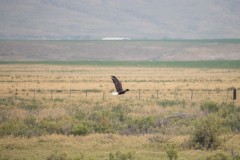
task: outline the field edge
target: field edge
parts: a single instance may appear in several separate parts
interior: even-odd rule
[[[223,68],[236,69],[240,68],[240,60],[233,60],[205,61],[98,61],[86,60],[82,60],[80,61],[0,61],[0,65],[7,64],[24,64],[28,65],[33,64],[57,65],[67,65],[88,66],[110,66],[115,67],[113,66],[120,67],[150,67],[171,68],[219,68]]]

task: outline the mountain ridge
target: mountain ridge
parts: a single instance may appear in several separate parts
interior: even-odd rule
[[[0,38],[3,39],[100,39],[104,37],[126,37],[134,39],[189,39],[240,38],[240,1],[236,0],[231,0],[227,1],[223,0],[204,0],[200,1],[192,0],[183,0],[180,2],[177,0],[165,1],[167,0],[138,0],[130,1],[124,0],[120,1],[100,0],[97,1],[93,0],[73,1],[75,0],[38,0],[34,1],[24,0],[10,0],[12,1],[2,0],[0,8]]]

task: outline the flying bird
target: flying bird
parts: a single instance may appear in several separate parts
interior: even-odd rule
[[[115,86],[116,90],[116,92],[113,92],[112,95],[118,95],[125,94],[125,92],[129,91],[129,89],[123,90],[121,82],[114,76],[111,76],[111,78]]]

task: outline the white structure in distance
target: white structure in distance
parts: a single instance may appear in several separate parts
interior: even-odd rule
[[[130,38],[118,37],[106,37],[102,38],[102,40],[130,40]]]

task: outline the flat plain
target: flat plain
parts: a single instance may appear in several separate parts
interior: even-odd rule
[[[66,159],[111,159],[111,155],[124,154],[132,155],[131,159],[170,159],[168,152],[168,145],[172,146],[172,150],[178,153],[177,159],[206,159],[220,153],[229,158],[239,157],[240,151],[239,119],[240,103],[239,99],[233,100],[233,89],[240,90],[240,68],[175,67],[131,65],[98,65],[84,64],[80,65],[74,64],[49,64],[31,63],[27,64],[13,63],[2,63],[0,69],[0,145],[0,159],[55,159],[59,158]],[[219,146],[210,148],[208,146],[198,147],[190,144],[199,122],[205,122],[204,119],[216,121],[217,134]],[[124,88],[130,88],[129,92],[122,96],[113,96],[114,86],[111,80],[111,75],[117,76],[122,82]]]

